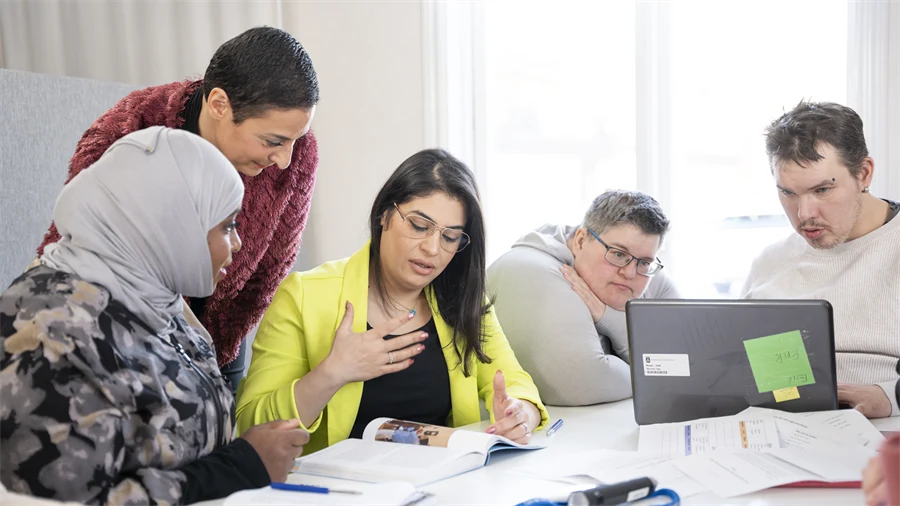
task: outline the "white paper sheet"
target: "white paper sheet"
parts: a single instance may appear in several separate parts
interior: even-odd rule
[[[628,466],[645,462],[658,458],[658,455],[651,455],[628,451],[601,449],[574,453],[536,460],[530,463],[516,467],[511,472],[547,479],[570,481],[563,479],[581,476],[591,476],[591,474],[621,466]]]
[[[376,484],[334,479],[308,475],[291,474],[288,483],[302,484],[360,491],[361,495],[336,494],[325,494],[276,490],[269,487],[238,492],[225,499],[224,506],[274,506],[321,505],[368,505],[372,504],[400,506],[416,493],[415,488],[409,482],[388,482]]]
[[[793,413],[765,408],[749,407],[734,417],[739,418],[747,418],[760,419],[771,418],[775,420],[782,447],[791,447],[804,448],[829,443],[841,446],[858,445],[876,449],[885,438],[865,416],[855,410],[838,410],[817,412]]]
[[[684,473],[723,498],[733,497],[777,486],[800,481],[815,480],[820,478],[805,470],[788,463],[771,454],[747,450],[724,451],[695,455],[689,458],[679,459],[673,462]]]
[[[778,432],[781,448],[805,448],[830,444],[839,445],[848,443],[861,445],[862,441],[853,438],[849,441],[841,441],[842,435],[833,429],[801,415],[777,410],[764,408],[750,407],[734,417],[741,419],[745,417],[755,419],[770,418],[775,421]]]
[[[681,498],[686,498],[708,490],[705,486],[688,476],[675,465],[676,458],[669,456],[661,456],[624,467],[619,467],[599,472],[592,472],[591,476],[604,483],[615,483],[643,477],[649,477],[656,480],[658,488],[668,488],[677,492]]]
[[[707,489],[687,476],[679,469],[673,465],[674,455],[659,455],[625,451],[599,449],[571,454],[543,460],[515,468],[510,472],[546,479],[550,479],[572,483],[583,483],[577,477],[586,476],[603,483],[614,483],[640,477],[650,477],[656,480],[660,488],[671,488],[685,498],[702,492]]]
[[[749,420],[739,419],[732,417],[723,417],[697,420],[688,422],[648,425],[640,427],[639,452],[644,453],[667,454],[686,456],[719,450],[744,449],[761,450],[780,447],[777,428],[772,418]]]
[[[806,419],[815,421],[823,426],[833,429],[836,434],[840,434],[844,441],[856,437],[867,448],[877,449],[885,438],[877,428],[861,413],[853,408],[841,410],[804,413],[800,415]]]
[[[825,481],[836,482],[860,481],[863,470],[871,458],[877,455],[876,451],[863,447],[849,446],[840,447],[828,446],[801,448],[784,448],[767,450],[767,452],[787,462],[817,475]]]

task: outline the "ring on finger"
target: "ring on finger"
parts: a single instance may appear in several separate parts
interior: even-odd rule
[[[394,363],[394,358],[392,350],[390,353],[389,351],[389,361],[388,363],[389,365]]]

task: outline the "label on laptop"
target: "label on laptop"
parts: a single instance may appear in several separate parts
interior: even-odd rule
[[[689,358],[688,354],[643,354],[642,359],[644,374],[646,376],[690,376]]]

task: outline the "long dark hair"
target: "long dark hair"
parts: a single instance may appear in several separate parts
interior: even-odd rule
[[[464,250],[456,253],[443,272],[433,281],[432,286],[441,318],[454,330],[453,339],[454,347],[466,376],[470,375],[470,361],[472,357],[483,363],[490,363],[491,359],[482,351],[486,335],[482,319],[492,306],[485,298],[486,263],[485,228],[479,193],[474,176],[467,166],[444,150],[427,149],[410,156],[392,174],[376,196],[369,216],[371,237],[370,268],[375,289],[382,303],[387,299],[380,257],[380,245],[382,234],[382,216],[390,219],[395,211],[394,203],[400,205],[413,199],[437,193],[443,193],[461,202],[465,210],[466,222],[464,231],[470,236],[470,244]]]

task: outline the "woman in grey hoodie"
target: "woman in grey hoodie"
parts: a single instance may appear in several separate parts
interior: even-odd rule
[[[521,238],[488,268],[488,288],[495,297],[496,314],[522,367],[531,374],[544,402],[550,405],[573,406],[617,401],[631,396],[631,385],[628,346],[624,312],[626,302],[632,298],[678,298],[679,294],[670,280],[660,273],[662,266],[656,257],[670,224],[656,200],[640,192],[608,191],[594,199],[580,227],[545,225]]]

